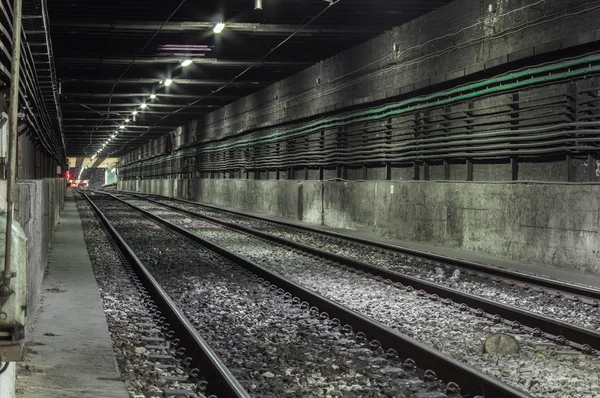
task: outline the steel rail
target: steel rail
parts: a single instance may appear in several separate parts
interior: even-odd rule
[[[137,195],[131,195],[172,210],[219,224],[231,229],[262,238],[271,242],[289,247],[318,256],[336,263],[348,266],[365,273],[371,274],[383,280],[387,280],[419,290],[421,295],[426,295],[435,299],[449,299],[458,304],[465,304],[473,310],[479,316],[486,316],[492,319],[497,316],[496,320],[515,324],[515,328],[525,328],[526,331],[542,335],[562,345],[567,344],[571,347],[591,353],[596,349],[600,349],[600,332],[570,324],[560,320],[542,315],[516,307],[496,302],[492,300],[437,284],[426,280],[404,274],[320,249],[237,224],[194,212]],[[485,313],[478,312],[479,309]]]
[[[537,286],[574,295],[580,298],[586,297],[591,300],[596,300],[595,307],[600,299],[600,290],[547,278],[491,266],[437,254],[366,239],[342,233],[281,220],[275,220],[220,207],[173,197],[122,190],[120,192],[129,194],[154,196],[210,209],[280,225],[294,229],[302,230],[317,234],[325,235],[399,253],[418,257],[464,268],[484,274],[496,275],[507,282],[518,281],[531,287]]]
[[[449,383],[457,383],[460,387],[461,397],[483,397],[506,398],[511,397],[532,398],[529,394],[506,384],[501,381],[450,357],[412,338],[402,334],[359,313],[333,301],[315,292],[278,275],[257,264],[222,247],[200,237],[164,219],[106,192],[100,193],[128,206],[148,218],[161,224],[170,230],[220,255],[274,285],[274,288],[280,288],[304,301],[333,318],[337,318],[343,324],[349,324],[354,330],[363,331],[371,340],[376,340],[386,349],[393,349],[405,358],[412,358],[417,360],[417,365],[423,369],[434,370],[434,374],[442,380]]]
[[[192,358],[191,364],[200,370],[201,374],[210,381],[209,389],[223,397],[242,398],[250,398],[250,396],[239,383],[194,327],[149,272],[102,212],[85,193],[79,191],[86,200],[108,233],[110,237],[130,264],[136,274],[170,326],[177,335],[186,349],[186,355]]]

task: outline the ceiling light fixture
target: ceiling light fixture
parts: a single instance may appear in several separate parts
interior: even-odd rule
[[[181,62],[181,64],[182,67],[185,67],[191,64],[192,62],[192,60],[188,59]]]
[[[142,103],[140,106],[141,109],[144,109],[148,106],[147,105],[146,103]],[[137,112],[136,113],[137,115]]]
[[[255,0],[255,10],[262,10],[262,0]]]
[[[123,121],[126,123],[130,122],[130,120],[131,119],[127,118]]]
[[[214,33],[221,33],[225,27],[225,24],[221,22],[222,23],[217,23],[213,29]]]
[[[150,97],[150,99],[155,99],[156,98],[156,94],[151,94]]]
[[[170,86],[172,83],[173,82],[172,79],[166,79],[164,83],[165,86]]]
[[[134,115],[137,115],[138,112],[137,111],[133,111],[132,114],[132,115],[136,116]]]
[[[119,125],[119,129],[123,129],[126,127],[123,125]]]

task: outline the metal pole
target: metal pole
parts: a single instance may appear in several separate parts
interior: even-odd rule
[[[12,54],[10,98],[9,121],[9,138],[7,180],[7,209],[6,232],[5,264],[2,276],[2,285],[0,285],[0,298],[5,298],[9,296],[13,293],[11,286],[11,279],[13,275],[10,262],[11,258],[12,229],[14,208],[13,188],[15,183],[16,171],[17,144],[18,126],[20,62],[21,44],[22,10],[22,0],[14,0],[13,11]]]

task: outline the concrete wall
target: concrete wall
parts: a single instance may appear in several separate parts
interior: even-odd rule
[[[121,181],[118,188],[187,198],[206,203],[333,227],[372,232],[385,237],[467,250],[546,266],[571,269],[592,273],[600,273],[600,263],[596,260],[600,248],[600,185],[570,184],[504,183],[352,181],[340,182],[216,179],[198,179],[193,182],[191,195],[181,195],[181,191],[172,187],[188,185],[186,180]]]
[[[521,261],[594,273],[600,272],[597,254],[600,247],[599,217],[600,213],[600,185],[444,183],[407,182],[403,183],[379,182],[359,183],[326,183],[324,191],[324,225],[340,228],[358,229],[373,232],[386,237],[463,249]]]
[[[65,181],[61,179],[45,179],[39,180],[26,181],[16,184],[15,191],[15,218],[22,227],[28,237],[27,254],[27,271],[28,281],[27,304],[27,315],[31,320],[38,307],[42,282],[47,263],[50,242],[53,232],[59,221],[60,213],[64,203]],[[0,398],[14,398],[15,365],[11,364],[8,371],[0,377]],[[5,211],[6,199],[3,195],[6,191],[6,181],[0,181],[0,191],[2,195],[0,199],[0,211]]]
[[[176,197],[188,199],[193,199],[193,183],[186,179],[166,179],[164,180],[138,180],[122,181],[118,182],[118,188],[121,189],[140,192],[156,194],[173,197]]]
[[[60,211],[63,207],[66,182],[62,179],[46,179],[27,181],[17,184],[17,194],[15,198],[15,217],[22,227],[28,238],[28,295],[28,316],[33,316],[39,304],[39,297],[44,271],[46,267],[51,239],[55,228],[59,221]]]

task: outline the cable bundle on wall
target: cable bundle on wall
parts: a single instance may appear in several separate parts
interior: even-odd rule
[[[233,170],[280,169],[299,167],[323,167],[377,165],[389,163],[434,162],[468,158],[477,159],[521,156],[546,156],[568,153],[580,153],[597,150],[596,144],[600,142],[600,120],[598,116],[598,102],[593,100],[593,89],[586,89],[592,79],[586,77],[600,72],[600,56],[590,56],[584,58],[514,73],[447,91],[364,110],[340,114],[295,125],[258,131],[245,137],[196,147],[191,141],[176,144],[174,154],[165,156],[164,145],[160,140],[122,158],[121,176],[126,179],[140,176],[148,178],[198,172],[228,172]]]

